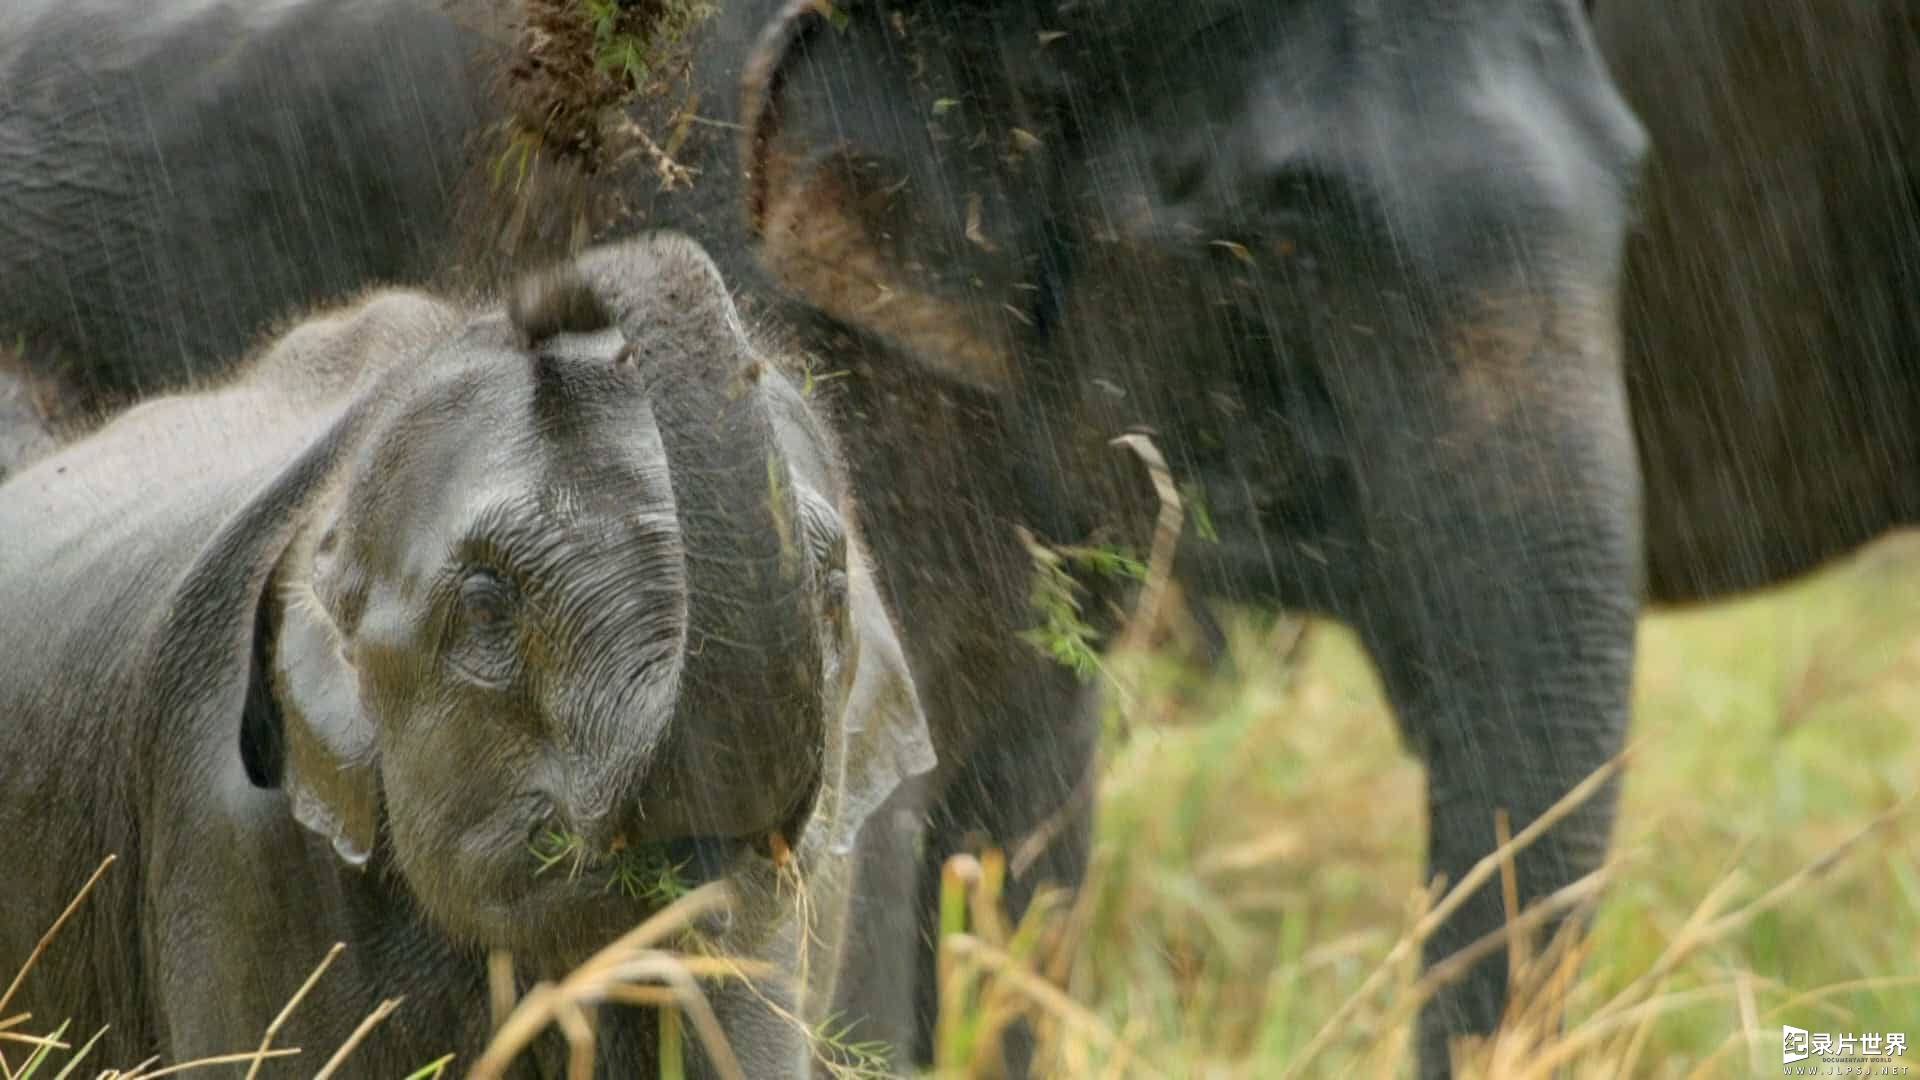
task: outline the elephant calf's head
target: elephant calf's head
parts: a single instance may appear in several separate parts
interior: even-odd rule
[[[870,778],[833,772],[860,657],[905,681],[882,610],[849,603],[847,540],[824,446],[796,444],[778,379],[753,353],[717,272],[696,245],[665,235],[591,252],[561,271],[526,280],[511,303],[396,365],[357,402],[337,474],[310,499],[271,577],[256,625],[255,688],[240,741],[248,773],[257,784],[285,786],[294,816],[351,864],[388,855],[426,912],[459,937],[490,945],[568,955],[632,923],[665,876],[725,874],[796,845],[828,787],[856,787]],[[919,725],[909,690],[889,717]]]

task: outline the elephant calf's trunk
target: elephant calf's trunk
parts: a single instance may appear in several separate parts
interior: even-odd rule
[[[647,832],[678,828],[696,834],[754,835],[802,820],[819,788],[824,742],[823,648],[812,599],[814,571],[806,555],[789,467],[777,441],[761,361],[754,353],[718,271],[704,253],[682,237],[663,233],[645,248],[625,247],[609,258],[583,260],[583,269],[601,296],[615,299],[613,312],[647,381],[670,473],[685,558],[688,619],[679,692],[668,736],[649,778]]]

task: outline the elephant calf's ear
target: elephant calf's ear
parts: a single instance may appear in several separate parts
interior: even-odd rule
[[[375,727],[360,704],[356,674],[346,656],[340,631],[303,574],[285,575],[277,570],[262,601],[256,627],[255,662],[240,745],[250,779],[262,786],[284,786],[297,822],[328,840],[339,857],[352,866],[364,866],[374,845],[379,809]],[[304,544],[296,544],[283,564],[303,562]]]
[[[240,748],[243,765],[250,782],[259,788],[278,788],[284,782],[285,750],[282,722],[271,686],[272,650],[275,621],[272,602],[261,602],[256,608],[248,683],[240,735]]]
[[[892,623],[869,570],[857,556],[849,560],[848,609],[853,620],[857,654],[854,678],[845,716],[846,762],[838,819],[834,824],[836,850],[851,850],[863,822],[906,780],[933,770],[937,758],[911,674]]]

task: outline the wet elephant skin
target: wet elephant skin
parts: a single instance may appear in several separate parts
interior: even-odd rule
[[[743,307],[851,374],[819,384],[841,430],[886,596],[911,618],[907,646],[943,765],[869,832],[905,854],[922,815],[931,821],[923,891],[941,854],[983,836],[1012,849],[1037,832],[1051,838],[1011,896],[1083,874],[1094,711],[1072,677],[1023,650],[1029,563],[1016,523],[1054,541],[1136,535],[1150,518],[1136,466],[1106,446],[1122,430],[1149,429],[1207,509],[1221,540],[1182,552],[1188,583],[1221,598],[1318,609],[1354,625],[1376,658],[1409,744],[1429,766],[1431,871],[1455,879],[1490,847],[1496,808],[1521,826],[1619,748],[1626,722],[1633,621],[1643,600],[1702,600],[1791,575],[1914,515],[1914,259],[1912,18],[1899,3],[1854,4],[1843,19],[1729,0],[1675,7],[1602,0],[1590,26],[1571,0],[1324,0],[1295,4],[846,4],[838,24],[769,0],[726,5],[696,36],[692,82],[701,116],[673,153],[698,173],[692,187],[662,192],[644,155],[597,180],[629,192],[631,213],[595,228],[671,223],[697,232],[741,291]],[[1610,790],[1550,834],[1519,862],[1522,897],[1538,897],[1598,865],[1610,831]],[[1445,1072],[1444,1035],[1490,1028],[1503,998],[1505,959],[1491,956],[1422,1016],[1422,1069]],[[923,1034],[930,983],[884,951],[848,1007],[894,1038],[917,976]],[[909,875],[877,863],[854,901],[910,942],[918,931],[895,897]],[[1431,959],[1502,921],[1490,892],[1470,903],[1429,947]],[[644,129],[671,131],[676,92],[635,108]],[[463,223],[499,240],[485,215]]]
[[[234,378],[192,393],[152,398],[38,459],[0,485],[0,857],[11,870],[0,916],[0,952],[24,958],[105,855],[118,857],[12,1004],[90,1033],[108,1026],[92,1060],[180,1062],[252,1046],[336,940],[348,946],[280,1034],[305,1056],[267,1065],[267,1075],[310,1075],[384,998],[404,999],[347,1062],[356,1075],[403,1076],[451,1051],[470,1065],[490,1036],[487,952],[508,951],[521,989],[562,976],[665,902],[619,876],[678,870],[685,886],[722,880],[737,898],[730,916],[698,926],[716,953],[771,968],[708,994],[736,1067],[688,1050],[695,1075],[795,1075],[813,1058],[808,1029],[831,1003],[862,821],[933,758],[903,655],[859,544],[837,453],[819,419],[749,341],[712,261],[684,236],[654,234],[598,248],[521,283],[508,304],[462,305],[417,292],[381,290],[298,323]],[[661,1069],[652,1013],[614,1009],[601,1018],[596,1076],[651,1075]],[[556,1034],[537,1044],[512,1075],[561,1076],[567,1051]],[[542,837],[571,837],[558,869],[539,857]]]

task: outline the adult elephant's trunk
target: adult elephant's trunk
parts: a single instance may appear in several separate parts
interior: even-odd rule
[[[812,601],[811,575],[787,461],[776,440],[756,357],[718,271],[700,247],[678,234],[657,234],[581,258],[579,268],[614,316],[643,375],[667,459],[684,553],[687,612],[681,671],[673,717],[647,771],[640,839],[693,835],[754,835],[801,821],[818,791],[824,739],[822,644]]]

